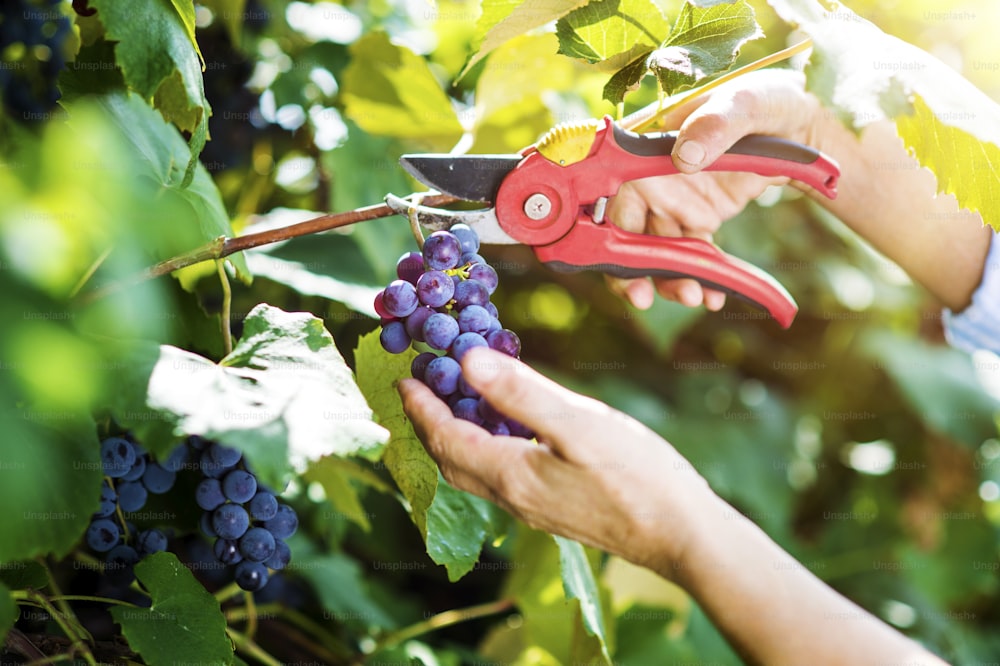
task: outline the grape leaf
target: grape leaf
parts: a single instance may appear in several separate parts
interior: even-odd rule
[[[191,133],[190,152],[180,188],[186,188],[193,180],[198,157],[208,138],[208,119],[211,109],[205,95],[202,74],[202,59],[194,34],[194,4],[171,0],[135,0],[125,3],[108,0],[93,0],[109,39],[118,41],[115,52],[127,84],[149,103],[156,100],[165,117],[182,129]],[[163,95],[157,92],[165,82],[167,86]],[[172,103],[177,99],[185,100],[183,104]]]
[[[557,35],[559,39],[559,53],[593,63],[608,61],[608,66],[616,69],[633,60],[638,53],[660,44],[669,29],[669,25],[660,8],[651,0],[596,0],[567,14],[557,22]]]
[[[299,554],[303,550],[293,543],[293,550],[296,554],[288,568],[309,581],[326,613],[338,622],[346,624],[359,624],[363,626],[391,629],[398,623],[375,601],[357,561],[342,553],[323,554],[310,552]],[[408,563],[414,567],[418,563]],[[386,568],[394,563],[388,562]]]
[[[326,456],[310,465],[302,479],[308,483],[317,482],[323,487],[327,499],[335,510],[347,519],[353,522],[366,532],[371,531],[371,525],[366,511],[360,500],[357,490],[351,482],[351,478],[356,467],[353,462],[337,456]]]
[[[602,92],[602,98],[614,104],[620,104],[628,92],[637,89],[641,80],[649,70],[648,61],[650,55],[655,50],[649,49],[643,51],[632,61],[620,69],[609,79]]]
[[[649,56],[648,65],[656,74],[662,89],[669,95],[694,85],[702,79],[723,72],[732,66],[742,45],[748,41],[762,37],[763,33],[756,21],[753,9],[743,0],[730,4],[719,4],[709,8],[700,8],[685,4],[670,32],[669,38]]]
[[[4,643],[7,633],[14,624],[18,616],[18,610],[8,588],[2,583],[0,583],[0,644]]]
[[[441,478],[433,501],[427,513],[427,530],[426,541],[428,553],[433,561],[446,567],[450,581],[456,581],[472,570],[479,559],[483,544],[487,539],[492,540],[501,534],[506,522],[506,514],[491,502],[454,488]]]
[[[403,138],[425,145],[432,149],[450,149],[461,137],[464,130],[447,96],[425,60],[405,47],[393,44],[385,33],[374,32],[362,37],[350,47],[351,61],[343,72],[341,95],[345,105],[346,116],[367,132],[383,136]]]
[[[931,169],[937,177],[939,192],[954,194],[961,206],[980,213],[984,221],[1000,231],[1000,191],[993,171],[1000,163],[1000,106],[958,73],[923,50],[886,33],[834,0],[767,0],[780,16],[813,38],[813,52],[806,72],[809,89],[855,128],[888,118],[893,119],[908,149],[924,167]]]
[[[152,601],[150,608],[139,608],[128,606],[115,606],[110,610],[114,621],[121,625],[123,633],[132,648],[142,655],[148,663],[203,663],[230,664],[234,661],[232,645],[226,634],[226,622],[218,602],[194,577],[172,552],[160,552],[146,557],[135,566],[136,577],[149,593]]]
[[[242,339],[218,365],[201,356],[168,345],[137,347],[136,358],[122,364],[131,376],[123,379],[124,385],[144,384],[145,390],[126,392],[113,410],[120,423],[131,427],[149,450],[160,455],[174,447],[175,438],[164,436],[163,423],[170,425],[173,435],[197,434],[244,450],[264,484],[282,488],[292,468],[303,471],[309,462],[330,454],[378,457],[388,433],[372,421],[372,413],[358,389],[352,375],[321,320],[305,313],[289,313],[261,304],[246,315]]]
[[[565,595],[568,600],[575,599],[579,600],[584,626],[588,633],[599,640],[603,656],[610,662],[608,646],[608,632],[605,626],[601,597],[591,564],[582,545],[577,542],[558,536],[553,536],[559,549],[561,573]]]
[[[389,431],[390,438],[382,456],[382,461],[407,500],[411,517],[423,537],[427,535],[427,512],[433,501],[438,483],[438,469],[413,431],[412,427],[402,408],[402,403],[395,386],[399,378],[409,376],[411,363],[417,352],[411,349],[397,355],[390,355],[382,349],[377,330],[361,337],[355,352],[358,386],[377,416],[379,423]]]
[[[491,51],[510,40],[559,18],[579,7],[586,5],[589,0],[534,0],[528,3],[521,0],[482,0],[482,13],[477,21],[475,35],[472,46],[474,53],[459,76],[464,76],[471,68]]]

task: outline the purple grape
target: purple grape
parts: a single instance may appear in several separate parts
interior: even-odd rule
[[[239,549],[244,558],[258,562],[262,562],[266,560],[274,553],[275,545],[275,539],[271,532],[261,527],[252,527],[239,539]]]
[[[244,560],[237,565],[234,574],[234,578],[239,587],[246,591],[254,592],[263,588],[267,583],[269,575],[267,569],[262,563],[249,561]]]
[[[390,316],[400,318],[410,315],[419,305],[415,286],[406,280],[393,280],[383,291],[383,306]]]
[[[487,332],[483,337],[488,337],[489,334],[495,331],[499,331],[503,329],[502,325],[498,318],[494,317],[491,317],[489,328]]]
[[[402,255],[397,262],[396,268],[397,276],[400,279],[415,285],[417,280],[424,271],[423,255],[419,252],[407,252]]]
[[[228,469],[236,466],[242,457],[242,452],[238,449],[217,443],[214,443],[207,449],[213,461],[224,468]]]
[[[422,352],[415,357],[411,364],[411,376],[421,381],[424,381],[425,373],[428,364],[438,356],[431,352]]]
[[[507,418],[505,422],[509,430],[510,435],[527,439],[531,439],[534,438],[534,433],[529,428],[518,421],[508,418]]]
[[[521,344],[519,338],[514,332],[508,329],[494,331],[489,333],[486,337],[487,342],[490,348],[516,358],[520,354]]]
[[[443,356],[435,359],[429,363],[426,369],[424,381],[432,390],[440,396],[449,396],[457,391],[458,378],[461,372],[461,367],[455,359],[447,356]]]
[[[99,508],[97,512],[92,515],[96,518],[102,518],[111,516],[115,512],[118,497],[115,489],[105,480],[102,482]]]
[[[469,270],[469,278],[477,281],[484,285],[489,294],[493,294],[498,286],[499,280],[497,273],[492,267],[485,263],[476,263]]]
[[[486,426],[487,429],[491,434],[499,436],[509,436],[510,432],[506,422],[502,421],[498,423],[488,423]]]
[[[462,254],[461,242],[455,235],[447,231],[435,231],[424,241],[423,254],[424,261],[428,267],[434,270],[446,270],[454,268],[459,265]]]
[[[426,343],[434,349],[445,350],[451,345],[460,332],[458,323],[456,319],[448,314],[442,313],[434,313],[425,322],[423,328],[423,335]]]
[[[478,410],[481,417],[488,423],[498,423],[504,421],[505,419],[504,415],[499,412],[482,397],[480,397],[478,401]]]
[[[215,509],[212,518],[212,527],[219,537],[232,540],[240,538],[247,530],[250,524],[249,514],[241,505],[227,503]]]
[[[271,569],[276,570],[281,570],[288,566],[291,559],[291,552],[289,547],[282,539],[275,539],[275,546],[274,551],[270,557],[265,560],[264,564]]]
[[[211,442],[198,435],[191,435],[187,438],[187,442],[195,451],[202,451],[210,446]]]
[[[147,466],[147,461],[145,456],[141,455],[137,455],[134,463],[129,471],[121,477],[125,481],[136,481],[140,479],[145,471]]]
[[[419,342],[424,342],[422,329],[425,322],[435,311],[429,307],[421,305],[417,308],[406,318],[404,323],[405,329],[410,338]]]
[[[225,501],[225,496],[221,486],[221,482],[217,479],[208,478],[201,481],[196,488],[195,493],[196,504],[205,511],[211,511],[222,505]]]
[[[380,342],[383,348],[388,352],[396,354],[401,353],[409,347],[411,341],[403,322],[396,320],[384,324],[380,333]]]
[[[157,463],[151,461],[147,466],[142,477],[142,483],[149,492],[155,494],[163,494],[168,492],[174,485],[176,478],[176,473],[166,469]]]
[[[478,235],[472,228],[467,225],[461,223],[452,226],[449,231],[459,239],[462,255],[479,252],[480,240]]]
[[[212,512],[210,511],[203,512],[199,522],[199,527],[204,535],[210,538],[214,538],[218,536],[212,525]]]
[[[148,492],[141,482],[135,481],[126,481],[119,484],[118,488],[119,498],[119,505],[124,512],[132,512],[139,511],[145,504],[148,497]]]
[[[489,313],[487,309],[482,306],[476,305],[469,305],[461,310],[458,317],[459,328],[461,333],[473,332],[484,336],[489,330],[491,322],[493,318]]]
[[[209,447],[202,451],[199,460],[199,468],[202,475],[209,478],[219,478],[230,469],[214,461],[211,455]]]
[[[446,305],[453,297],[455,290],[455,284],[450,275],[438,270],[432,270],[421,275],[416,284],[417,295],[421,303],[432,308],[437,308]]]
[[[186,445],[180,444],[175,447],[161,464],[164,469],[171,472],[177,472],[184,468],[189,459],[189,450]]]
[[[468,383],[463,374],[459,378],[458,387],[459,391],[463,396],[473,398],[479,398],[480,394],[470,385]]]
[[[132,443],[127,439],[120,437],[112,437],[103,441],[101,445],[101,460],[104,474],[112,478],[121,478],[130,472],[136,460],[136,453]]]
[[[263,526],[277,539],[286,539],[292,536],[298,528],[298,518],[294,510],[289,506],[285,504],[280,504],[275,517],[264,522]]]
[[[478,305],[483,306],[490,301],[490,295],[486,287],[481,283],[476,280],[468,279],[461,282],[455,289],[454,298],[456,302],[455,308],[460,310],[470,305]]]
[[[491,302],[489,302],[484,306],[487,310],[491,316],[498,319],[499,315],[498,310],[495,304]]]
[[[111,550],[118,542],[121,536],[119,525],[110,519],[102,518],[92,522],[89,526],[86,532],[86,540],[89,547],[96,552],[106,552]]]
[[[227,473],[222,480],[222,490],[226,498],[233,502],[240,504],[250,501],[257,492],[257,481],[254,476],[243,470],[236,469]]]
[[[449,352],[454,359],[460,362],[467,352],[474,347],[489,347],[486,341],[480,334],[472,332],[461,333],[455,340]]]
[[[106,557],[105,564],[105,574],[113,585],[123,587],[130,584],[134,579],[134,566],[138,563],[140,558],[138,553],[133,547],[123,544],[111,550]]]
[[[217,560],[226,565],[232,565],[241,562],[243,558],[237,541],[228,539],[219,538],[215,542],[213,548],[214,553]]]
[[[249,508],[251,515],[254,520],[264,521],[272,518],[276,515],[278,507],[278,503],[274,494],[266,490],[259,490],[250,501]]]
[[[475,264],[479,263],[483,264],[487,263],[485,259],[477,253],[465,253],[461,258],[461,264]]]
[[[374,299],[374,308],[377,314],[383,319],[391,318],[391,316],[386,309],[384,302],[384,289],[377,293]]]
[[[467,397],[463,397],[456,402],[452,407],[452,412],[457,418],[472,422],[477,425],[482,425],[484,421],[478,411],[478,399]]]
[[[160,529],[147,529],[140,533],[136,541],[141,554],[145,555],[166,550],[168,543],[167,537]]]

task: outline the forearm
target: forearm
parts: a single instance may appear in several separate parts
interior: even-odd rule
[[[977,214],[960,208],[951,195],[936,196],[936,180],[931,172],[923,168],[908,154],[890,122],[874,123],[866,128],[859,139],[832,116],[821,111],[812,138],[815,145],[839,161],[842,171],[838,197],[832,201],[816,197],[824,206],[927,289],[948,308],[959,311],[966,307],[981,279],[991,231]]]
[[[749,663],[773,665],[790,664],[930,664],[941,666],[942,661],[832,590],[768,538],[760,529],[715,495],[710,498],[700,498],[698,518],[681,560],[662,573],[680,584],[691,593],[731,644]]]

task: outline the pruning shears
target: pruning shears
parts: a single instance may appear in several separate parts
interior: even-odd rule
[[[449,154],[406,154],[400,160],[402,167],[419,181],[443,193],[465,200],[493,204],[490,208],[461,212],[428,207],[390,194],[385,201],[396,212],[414,217],[422,226],[437,231],[463,222],[476,230],[483,244],[523,244],[531,247],[538,259],[551,269],[564,272],[594,270],[624,278],[650,277],[695,279],[704,286],[734,295],[768,312],[783,327],[789,327],[799,308],[787,290],[773,276],[699,238],[663,237],[627,232],[605,218],[607,202],[626,181],[659,175],[678,174],[670,157],[677,136],[676,132],[640,134],[625,130],[607,116],[599,120],[565,123],[552,128],[536,144],[516,154],[453,155]],[[835,160],[807,146],[777,137],[753,135],[742,138],[705,171],[746,171],[766,176],[786,176],[807,184],[828,198],[834,198],[840,172]]]

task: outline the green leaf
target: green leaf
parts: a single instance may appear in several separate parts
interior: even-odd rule
[[[456,581],[472,570],[479,559],[483,544],[500,536],[506,523],[506,514],[493,503],[452,487],[443,478],[438,481],[436,493],[427,514],[427,530],[426,537],[427,551],[433,561],[446,567],[450,581]]]
[[[119,624],[130,646],[144,657],[147,663],[201,663],[232,664],[234,651],[226,632],[226,622],[218,602],[177,558],[172,552],[160,552],[147,557],[135,566],[136,577],[150,595],[152,602],[149,608],[115,606],[110,610],[114,621]]]
[[[246,255],[248,266],[256,277],[269,279],[287,286],[304,295],[318,296],[342,303],[355,311],[364,313],[373,318],[379,317],[374,309],[374,298],[381,288],[367,285],[354,284],[326,275],[317,274],[298,262],[285,260],[260,252],[251,252]]]
[[[510,40],[559,18],[579,7],[586,5],[589,0],[534,0],[528,3],[521,0],[482,0],[482,13],[477,21],[475,33],[472,46],[474,53],[459,76],[460,79],[478,62],[490,52]]]
[[[52,554],[60,558],[72,549],[88,525],[91,513],[97,510],[102,474],[95,424],[85,416],[24,406],[7,408],[0,416],[0,427],[4,433],[0,441],[0,502],[9,517],[0,523],[0,563],[27,559],[40,555]]]
[[[403,411],[401,399],[396,389],[397,379],[409,376],[411,361],[417,354],[412,348],[399,355],[390,354],[381,347],[378,330],[361,337],[355,355],[359,388],[376,414],[379,423],[389,431],[390,439],[381,459],[409,504],[409,514],[423,536],[427,536],[427,513],[434,499],[438,483],[438,469],[413,431],[411,423]]]
[[[119,42],[115,49],[116,57],[129,87],[139,93],[144,100],[151,103],[156,99],[166,118],[191,134],[190,151],[181,185],[182,190],[192,182],[198,157],[208,137],[207,122],[211,109],[205,95],[202,74],[202,61],[194,33],[194,8],[192,3],[175,0],[135,0],[125,3],[108,0],[93,0],[109,39]],[[158,94],[161,86],[168,81],[164,94]],[[174,103],[178,99],[184,100],[181,104]]]
[[[635,59],[636,53],[645,50],[642,46],[655,47],[660,44],[669,31],[669,25],[660,8],[651,0],[595,0],[563,17],[557,22],[557,35],[559,39],[559,53],[594,63],[608,60],[618,56],[610,65],[616,68]]]
[[[312,464],[303,476],[303,480],[308,483],[316,482],[322,486],[328,500],[335,510],[366,532],[371,531],[371,525],[366,511],[351,480],[356,467],[352,462],[336,456],[327,456]]]
[[[813,52],[806,72],[809,89],[855,128],[888,118],[896,121],[898,131],[921,165],[932,170],[938,178],[938,192],[954,194],[962,207],[981,213],[984,221],[1000,231],[1000,190],[992,172],[1000,162],[1000,106],[950,67],[919,48],[886,33],[834,0],[767,0],[781,17],[807,33],[814,40]]]
[[[623,67],[611,77],[602,92],[602,98],[614,104],[622,103],[626,94],[638,88],[642,78],[646,75],[649,69],[648,62],[649,56],[653,53],[653,49],[643,50],[633,61]]]
[[[407,139],[435,149],[450,149],[461,137],[464,131],[448,97],[424,60],[405,47],[393,44],[386,34],[377,32],[366,35],[351,46],[351,62],[344,70],[341,96],[345,105],[345,115],[368,133]]]
[[[373,601],[369,583],[365,580],[358,562],[342,553],[308,554],[303,557],[295,556],[288,569],[297,573],[309,581],[325,611],[337,622],[389,629],[398,624],[383,608]],[[298,551],[293,544],[293,553]]]
[[[131,363],[139,382],[148,377],[146,390],[123,399],[114,413],[119,420],[134,429],[141,440],[154,453],[162,454],[174,446],[174,438],[164,438],[162,426],[149,416],[148,408],[161,415],[172,426],[173,434],[197,434],[244,450],[259,476],[267,485],[282,488],[293,467],[303,471],[308,463],[329,454],[378,457],[388,433],[372,421],[372,413],[358,389],[352,375],[321,320],[305,313],[289,313],[261,304],[246,316],[242,339],[218,365],[198,355],[170,346],[140,349],[138,353],[144,361]]]
[[[604,620],[601,597],[591,564],[582,545],[577,542],[558,536],[553,536],[559,548],[561,572],[566,599],[577,599],[580,604],[584,626],[588,633],[599,640],[603,655],[610,663],[610,656],[608,648],[608,634]]]
[[[31,588],[37,590],[44,589],[49,583],[48,575],[45,568],[38,562],[33,560],[15,562],[7,562],[0,569],[0,583],[12,589],[20,589]]]
[[[661,87],[668,95],[693,86],[702,79],[728,70],[735,61],[743,44],[748,41],[762,37],[763,33],[756,21],[753,9],[743,0],[730,4],[716,5],[710,8],[698,8],[686,3],[661,48],[649,55],[648,66],[656,73]]]
[[[0,582],[0,644],[3,644],[8,631],[12,628],[18,616],[18,610],[8,588]]]

